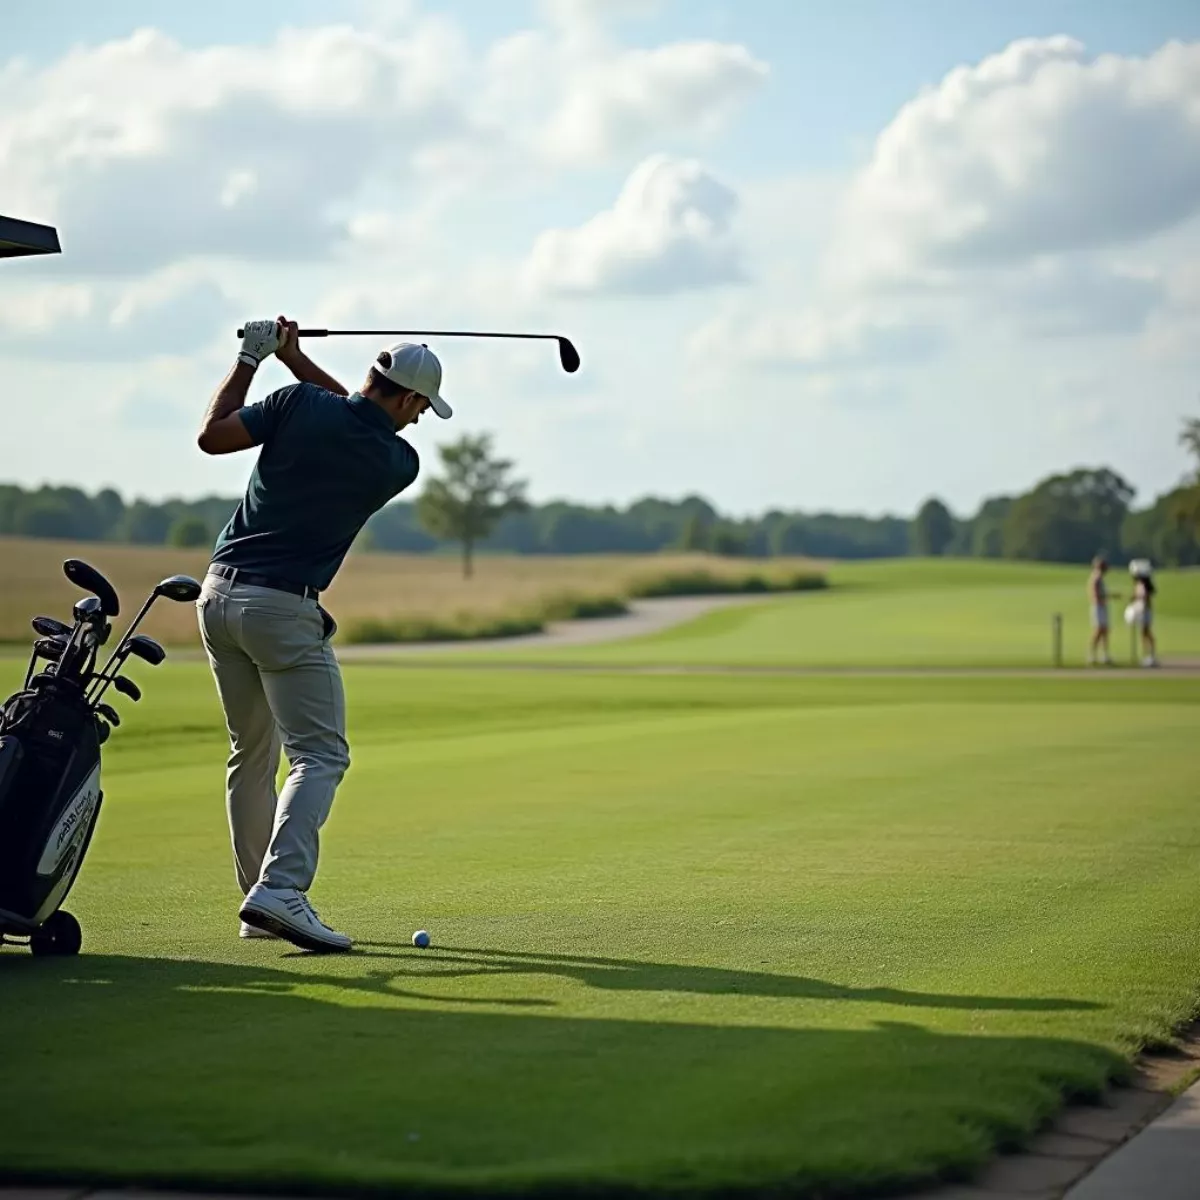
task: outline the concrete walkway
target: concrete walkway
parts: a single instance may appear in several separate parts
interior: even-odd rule
[[[1200,1083],[1196,1083],[1163,1114],[1109,1157],[1067,1193],[1066,1200],[1194,1200],[1200,1196]]]

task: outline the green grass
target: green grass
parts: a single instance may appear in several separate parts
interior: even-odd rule
[[[1052,615],[1062,613],[1064,664],[1083,665],[1091,626],[1084,571],[1071,567],[984,561],[894,560],[835,566],[829,573],[830,590],[721,610],[661,633],[610,644],[554,649],[493,650],[487,657],[535,657],[589,664],[842,667],[1050,666],[1052,662]],[[1163,657],[1200,657],[1200,570],[1160,573],[1155,630]],[[1111,605],[1113,656],[1119,664],[1130,663],[1130,631],[1123,621],[1124,600]],[[1129,594],[1128,579],[1114,577],[1111,590]]]
[[[366,1185],[695,1190],[774,1188],[773,1194],[842,1195],[967,1173],[999,1147],[1015,1146],[1069,1095],[1093,1095],[1143,1045],[1160,1043],[1197,1010],[1196,727],[1200,690],[1187,678],[940,679],[680,677],[420,669],[368,664],[347,669],[354,762],[326,831],[315,901],[360,940],[355,956],[314,959],[277,943],[239,943],[222,802],[224,742],[211,684],[202,665],[175,663],[143,679],[147,694],[106,748],[106,811],[71,906],[85,925],[85,955],[63,963],[0,952],[6,1035],[0,1051],[0,1162],[11,1177],[344,1189]],[[435,949],[420,953],[407,943],[416,927],[432,930]]]

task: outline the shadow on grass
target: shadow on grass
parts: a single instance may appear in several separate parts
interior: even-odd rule
[[[1043,1012],[1092,1010],[1102,1007],[1094,1002],[1046,997],[1004,997],[946,993],[929,993],[882,987],[849,987],[801,976],[598,957],[534,954],[460,947],[438,947],[425,962],[403,943],[359,942],[369,957],[408,960],[414,968],[397,970],[393,976],[446,979],[484,975],[554,975],[570,978],[593,988],[642,992],[655,991],[702,995],[736,995],[811,1000],[852,1001],[932,1008]]]
[[[338,1193],[383,1188],[408,1194],[699,1195],[862,1195],[967,1175],[1000,1147],[1015,1145],[1069,1097],[1093,1096],[1123,1065],[1103,1047],[1055,1037],[941,1034],[899,1021],[845,1029],[805,1029],[563,1016],[522,1008],[486,1012],[413,1003],[375,973],[360,975],[374,958],[283,959],[274,946],[255,946],[267,960],[243,964],[89,955],[73,960],[35,960],[19,952],[0,954],[6,1035],[0,1056],[0,1173],[13,1179]],[[711,993],[739,985],[768,995],[811,996],[814,981],[773,982],[757,974],[547,956],[560,969],[592,978]],[[544,962],[492,952],[485,957],[524,970],[551,970]],[[482,960],[484,951],[453,951],[450,955]]]

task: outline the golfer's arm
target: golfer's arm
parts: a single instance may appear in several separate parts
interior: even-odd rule
[[[239,360],[234,366],[216,391],[205,415],[197,441],[200,449],[209,455],[220,455],[250,448],[254,443],[239,416],[256,369]]]
[[[349,395],[347,389],[337,380],[326,372],[300,351],[286,359],[285,364],[299,382],[310,383],[344,397]]]

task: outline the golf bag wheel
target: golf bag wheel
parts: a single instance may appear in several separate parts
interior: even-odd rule
[[[60,910],[51,915],[47,920],[30,938],[30,949],[35,956],[72,956],[78,954],[82,943],[82,932],[78,921],[68,912]]]

